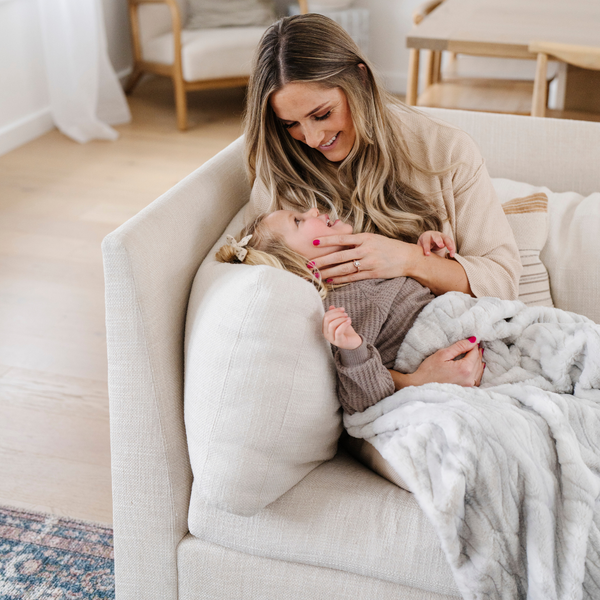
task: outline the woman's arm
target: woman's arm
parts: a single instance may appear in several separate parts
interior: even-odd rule
[[[434,131],[436,136],[423,138],[431,143],[416,144],[413,148],[419,161],[422,152],[431,153],[428,159],[423,158],[424,164],[443,165],[454,165],[452,170],[440,177],[419,176],[413,183],[435,197],[442,217],[446,219],[457,248],[454,260],[423,260],[423,253],[417,246],[371,234],[361,234],[350,236],[329,236],[320,240],[321,246],[340,244],[340,237],[344,237],[344,244],[350,249],[317,260],[316,263],[324,279],[331,279],[336,283],[381,277],[388,278],[407,275],[428,286],[436,295],[453,290],[467,292],[477,297],[494,296],[506,299],[515,299],[518,295],[518,285],[522,267],[513,234],[494,189],[480,152],[471,138],[465,133],[449,127],[442,127]],[[360,273],[354,265],[354,260],[360,261]]]
[[[467,275],[463,266],[454,259],[442,258],[434,254],[425,257],[422,247],[375,234],[355,234],[326,236],[319,239],[319,246],[351,246],[350,249],[330,254],[314,260],[323,280],[332,279],[333,283],[339,284],[371,278],[378,279],[390,279],[402,276],[410,277],[427,287],[437,296],[449,291],[458,291],[472,295]],[[354,264],[355,259],[361,263],[358,270]]]
[[[481,382],[485,365],[483,361],[483,349],[479,347],[475,338],[460,340],[451,346],[438,351],[424,360],[415,372],[411,374],[404,374],[393,370],[389,370],[397,390],[410,386],[416,386],[428,383],[451,383],[467,387],[478,386]]]

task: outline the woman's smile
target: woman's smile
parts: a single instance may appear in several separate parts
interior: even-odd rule
[[[355,142],[356,135],[346,94],[339,88],[328,88],[316,83],[296,83],[288,83],[270,96],[270,104],[277,118],[292,137],[319,151],[331,162],[340,162],[348,156]]]

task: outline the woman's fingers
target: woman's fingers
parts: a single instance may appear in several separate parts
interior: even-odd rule
[[[347,246],[352,247],[357,246],[363,243],[369,234],[349,234],[345,235],[332,235],[322,236],[313,240],[313,244],[320,247],[337,246]]]

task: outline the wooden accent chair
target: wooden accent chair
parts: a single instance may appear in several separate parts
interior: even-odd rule
[[[535,74],[535,64],[532,60],[477,56],[447,52],[448,59],[442,70],[442,51],[424,51],[426,64],[424,88],[421,94],[418,93],[419,77],[419,50],[411,48],[406,102],[410,105],[510,113],[515,114],[529,114]],[[426,0],[413,11],[413,25],[418,25],[445,1],[443,0]],[[558,71],[558,64],[552,63],[547,76],[547,84],[555,77]]]
[[[216,29],[185,29],[186,5],[182,0],[128,0],[131,26],[134,61],[133,71],[125,88],[126,93],[131,93],[144,72],[170,77],[173,82],[178,126],[183,132],[187,127],[187,104],[186,93],[193,90],[246,86],[249,79],[252,55],[266,27],[224,27]],[[308,11],[304,0],[304,12]]]
[[[585,69],[600,70],[600,47],[593,47],[538,41],[534,41],[529,46],[529,51],[537,54],[537,64],[531,111],[532,116],[545,117],[547,98],[547,88],[545,84],[547,73],[548,57]]]

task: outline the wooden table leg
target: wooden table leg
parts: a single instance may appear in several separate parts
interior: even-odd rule
[[[410,106],[415,106],[417,102],[418,90],[419,66],[419,50],[411,48],[410,50],[409,63],[407,89],[406,100],[406,104]]]
[[[544,117],[545,113],[547,98],[546,99],[547,83],[546,75],[547,71],[547,55],[539,52],[537,60],[535,80],[534,85],[531,115],[535,117]]]

